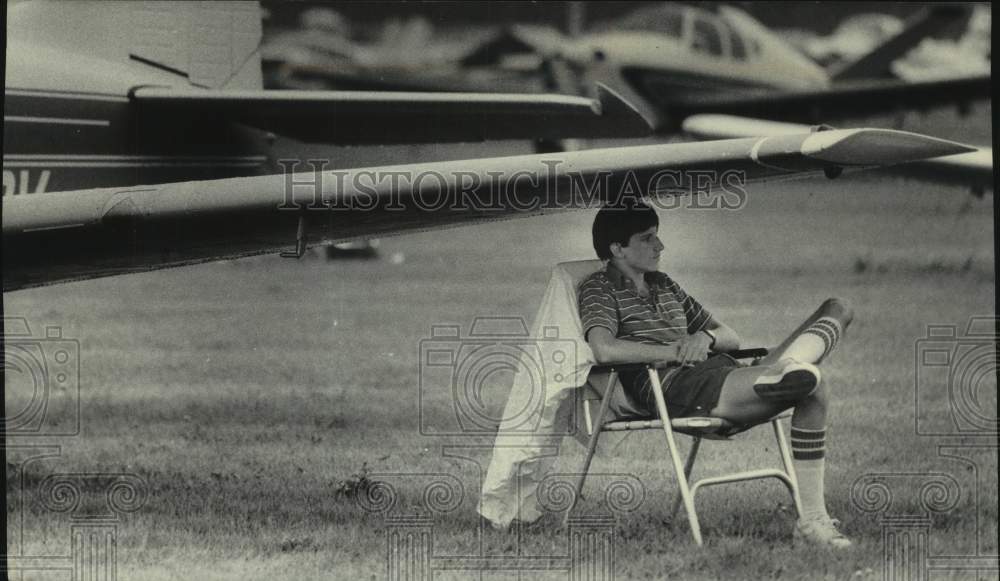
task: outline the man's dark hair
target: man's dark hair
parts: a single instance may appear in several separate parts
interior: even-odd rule
[[[626,247],[632,235],[641,232],[659,224],[658,217],[655,211],[641,200],[630,198],[614,204],[605,206],[600,209],[595,217],[592,230],[593,246],[599,258],[607,260],[613,257],[609,246],[616,242]]]

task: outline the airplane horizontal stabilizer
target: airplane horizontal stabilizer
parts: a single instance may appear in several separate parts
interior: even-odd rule
[[[433,229],[589,207],[608,201],[648,194],[658,199],[718,190],[737,194],[746,182],[823,173],[833,177],[843,169],[889,164],[970,151],[961,144],[905,132],[873,129],[858,129],[706,142],[665,144],[281,175],[262,176],[120,188],[106,188],[41,195],[4,196],[3,201],[4,291],[54,283],[296,249],[367,237]]]
[[[983,147],[971,152],[911,162],[891,169],[896,174],[942,184],[970,186],[976,194],[993,191],[993,157],[992,148]],[[798,134],[811,130],[809,126],[798,124],[716,114],[690,116],[682,124],[684,132],[698,139],[727,139],[754,136],[772,136]]]
[[[469,142],[486,140],[633,137],[644,136],[650,132],[649,123],[629,104],[607,87],[599,86],[599,100],[564,95],[334,91],[237,91],[178,88],[142,87],[131,92],[139,114],[152,116],[160,122],[169,117],[228,119],[302,141],[343,144],[389,144],[443,142]]]

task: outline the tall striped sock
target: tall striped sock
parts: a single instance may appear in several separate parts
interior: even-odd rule
[[[791,343],[782,354],[782,358],[791,358],[801,362],[810,363],[819,363],[835,348],[840,339],[843,329],[843,324],[834,317],[822,317],[807,328],[797,337]]]
[[[800,497],[802,512],[799,516],[804,520],[823,518],[828,518],[825,505],[824,477],[825,471],[825,428],[817,429],[805,429],[792,426],[791,431],[791,446],[793,458],[793,465],[799,486]]]

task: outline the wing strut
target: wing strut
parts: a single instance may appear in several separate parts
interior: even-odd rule
[[[301,259],[304,255],[307,249],[306,236],[306,210],[304,206],[299,212],[295,245],[295,249],[291,251],[282,251],[278,254],[284,258],[292,258]]]

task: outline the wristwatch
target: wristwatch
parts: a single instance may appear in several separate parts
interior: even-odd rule
[[[711,340],[711,342],[709,346],[709,350],[710,349],[714,348],[717,339],[715,334],[711,331],[707,329],[703,329],[702,332],[709,336]]]

